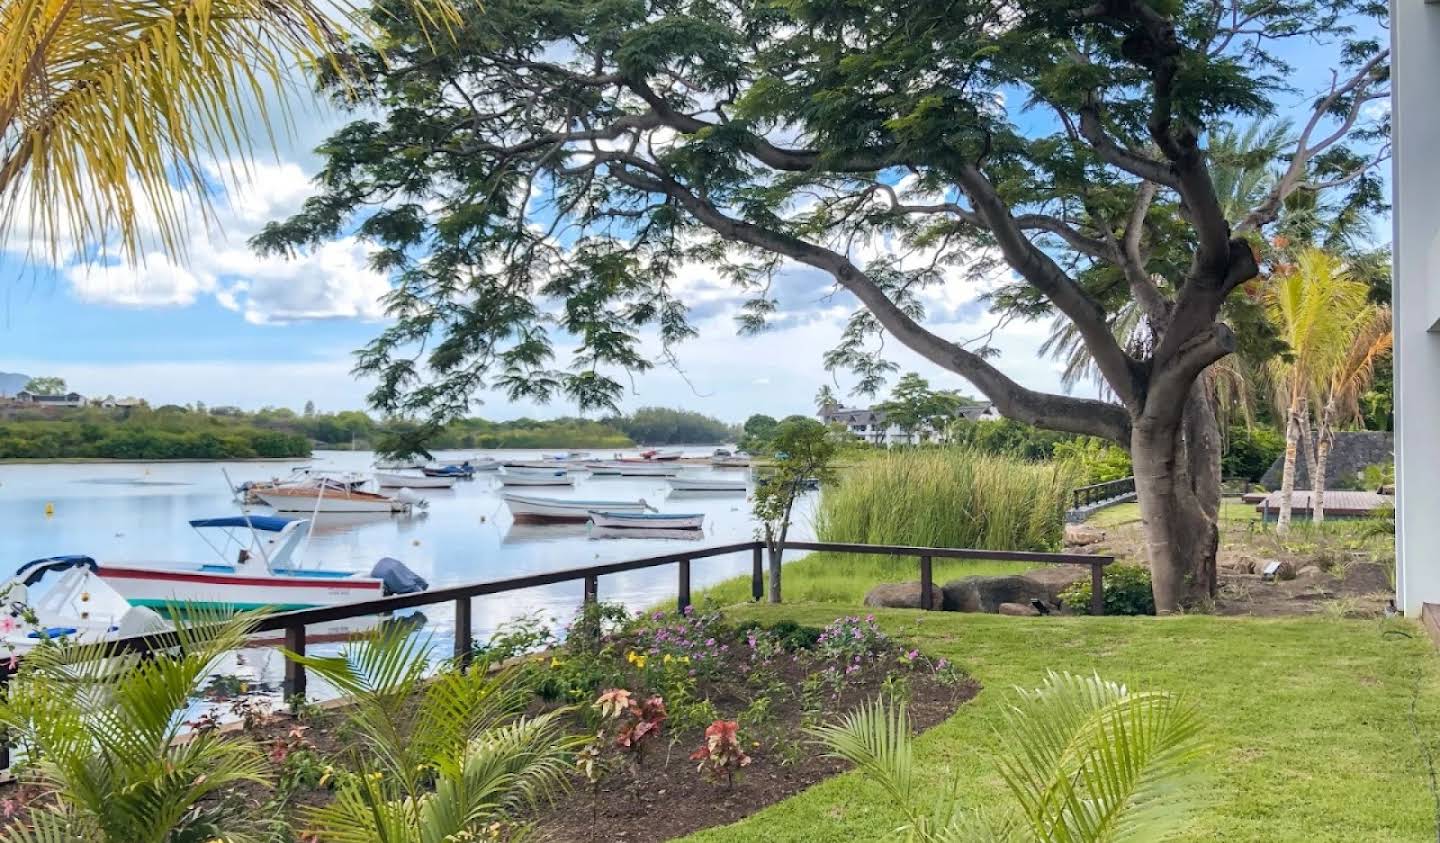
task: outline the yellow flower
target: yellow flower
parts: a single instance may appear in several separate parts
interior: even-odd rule
[[[550,666],[552,669],[557,668],[563,666],[564,662],[557,657],[552,657],[550,661]]]
[[[667,653],[663,659],[664,664],[668,664],[672,663],[673,659],[672,655]]]
[[[628,662],[637,667],[643,669],[645,666],[647,659],[646,655],[638,654],[633,651],[629,651],[626,657]]]

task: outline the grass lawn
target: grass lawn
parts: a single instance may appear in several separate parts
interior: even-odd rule
[[[1189,695],[1200,708],[1212,732],[1197,811],[1180,839],[1198,841],[1435,841],[1436,809],[1417,732],[1436,750],[1440,737],[1440,674],[1432,648],[1414,623],[1350,621],[1326,617],[1251,619],[1192,616],[1164,618],[1023,618],[891,610],[876,613],[888,632],[914,637],[928,653],[963,664],[985,687],[978,697],[945,723],[921,737],[917,747],[926,795],[939,796],[957,776],[960,798],[973,805],[997,804],[1009,799],[992,758],[1007,747],[997,730],[1014,686],[1034,687],[1049,669],[1101,674],[1142,689],[1165,689]],[[901,819],[882,792],[852,773],[832,779],[733,826],[703,832],[687,839],[712,843],[766,840],[811,843],[884,840]],[[818,626],[837,617],[835,605],[780,605],[731,608],[732,617],[791,618]]]
[[[897,558],[851,554],[817,553],[784,563],[783,568],[782,596],[788,602],[831,603],[860,607],[867,592],[879,583],[919,581],[919,562],[914,556]],[[933,563],[933,576],[937,586],[965,576],[1013,573],[1035,568],[1033,564],[1023,563],[936,559]],[[746,575],[717,583],[694,594],[697,605],[708,599],[727,605],[748,601],[751,596],[751,579]]]

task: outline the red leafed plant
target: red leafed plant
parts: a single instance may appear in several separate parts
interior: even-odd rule
[[[699,762],[696,770],[708,774],[717,780],[723,775],[726,779],[728,785],[733,786],[735,773],[741,768],[748,766],[751,760],[743,750],[738,738],[738,721],[716,720],[705,731],[705,743],[690,756],[690,760]]]
[[[657,695],[640,700],[627,690],[621,689],[606,690],[594,703],[606,719],[628,718],[621,727],[615,740],[615,745],[622,750],[633,754],[638,765],[649,739],[658,736],[668,715],[663,698]]]

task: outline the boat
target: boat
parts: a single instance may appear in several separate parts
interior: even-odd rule
[[[710,463],[713,467],[720,468],[747,468],[751,466],[751,461],[749,457],[743,455],[734,454],[726,456],[712,456]]]
[[[279,512],[312,512],[343,513],[372,512],[408,512],[417,506],[425,505],[423,500],[402,492],[394,497],[330,484],[324,481],[313,485],[287,486],[257,490],[255,494],[263,503]]]
[[[573,470],[569,465],[561,463],[540,463],[531,462],[527,463],[505,463],[502,470],[508,474],[520,474],[547,475],[559,471],[563,472]]]
[[[424,462],[416,460],[395,460],[397,461],[377,462],[374,467],[379,471],[413,471],[422,469],[424,466]]]
[[[641,460],[619,461],[600,463],[590,462],[583,465],[593,476],[664,477],[676,476],[680,470],[678,466],[667,464],[657,464]]]
[[[524,473],[513,473],[507,469],[498,476],[502,486],[572,486],[576,483],[574,476],[564,469],[559,469],[546,472]]]
[[[621,466],[613,462],[586,462],[581,465],[586,471],[590,472],[592,476],[620,476],[621,472]]]
[[[698,530],[703,527],[704,513],[672,513],[620,512],[597,510],[589,513],[591,524],[598,528],[619,529],[655,529],[680,530]]]
[[[667,480],[670,489],[677,491],[724,492],[747,492],[747,482],[743,480],[718,478],[698,476],[688,476],[683,474]]]
[[[260,495],[264,492],[278,489],[295,488],[316,488],[323,484],[328,488],[354,490],[360,490],[371,481],[369,476],[355,472],[325,472],[303,467],[294,469],[288,477],[282,478],[275,477],[268,481],[247,481],[234,487],[237,497],[242,503],[251,504],[261,503]]]
[[[600,528],[592,525],[587,532],[588,538],[593,540],[612,539],[646,539],[679,541],[699,541],[705,537],[704,531],[700,529],[670,529],[658,528],[648,529],[626,528]]]
[[[92,563],[92,574],[132,605],[154,607],[181,605],[233,611],[263,608],[286,610],[341,604],[428,589],[428,584],[397,560],[383,557],[366,576],[357,571],[301,567],[296,560],[299,549],[305,545],[310,525],[309,520],[244,514],[189,521],[190,526],[200,532],[217,555],[217,562],[163,563]],[[206,530],[219,530],[227,536],[222,545],[210,540]],[[232,563],[225,561],[236,545],[240,548]]]
[[[421,469],[422,473],[425,477],[438,478],[465,479],[473,478],[476,469],[467,464],[460,466],[447,465],[443,466],[428,466]]]
[[[684,457],[683,451],[676,450],[672,451],[659,451],[651,452],[649,459],[656,462],[677,461]]]
[[[643,499],[631,501],[613,501],[575,500],[527,496],[503,491],[501,497],[509,507],[515,522],[584,522],[590,519],[590,512],[597,510],[612,512],[645,512],[654,510]]]
[[[20,566],[12,576],[0,586],[0,594],[4,594],[4,610],[0,612],[0,649],[10,656],[22,656],[46,640],[53,639],[79,644],[90,644],[126,637],[163,631],[170,627],[159,614],[148,608],[130,605],[117,594],[107,601],[94,599],[98,595],[93,577],[97,564],[87,556],[70,555],[37,559]],[[31,589],[51,574],[57,577],[42,588],[32,600]]]
[[[382,488],[441,489],[452,489],[457,478],[452,476],[429,476],[422,474],[400,474],[376,471],[375,478],[378,486]]]

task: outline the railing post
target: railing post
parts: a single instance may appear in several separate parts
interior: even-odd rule
[[[0,729],[0,772],[9,773],[11,764],[10,747],[10,737],[8,729]],[[0,663],[0,696],[8,697],[11,679],[10,659],[2,659]]]
[[[583,586],[584,591],[583,600],[586,605],[598,603],[598,576],[594,575],[588,575],[584,577]]]
[[[760,602],[764,595],[764,579],[763,554],[761,545],[757,543],[752,550],[752,575],[751,579],[752,593],[752,599],[756,602]]]
[[[677,560],[679,566],[678,573],[678,585],[677,608],[682,614],[691,604],[691,560],[687,557],[682,557]]]
[[[469,667],[473,658],[472,599],[468,597],[455,599],[454,654],[458,665],[463,670]]]
[[[1104,614],[1104,604],[1103,565],[1092,563],[1091,568],[1092,593],[1091,600],[1091,614],[1098,616]]]
[[[292,658],[286,660],[284,686],[286,698],[292,701],[292,709],[299,709],[299,703],[303,703],[306,692],[306,673],[303,665]],[[288,627],[285,632],[285,646],[293,655],[304,656],[306,648],[306,627],[302,624]]]
[[[928,610],[933,609],[933,597],[934,593],[932,556],[919,556],[920,568],[921,609]]]

